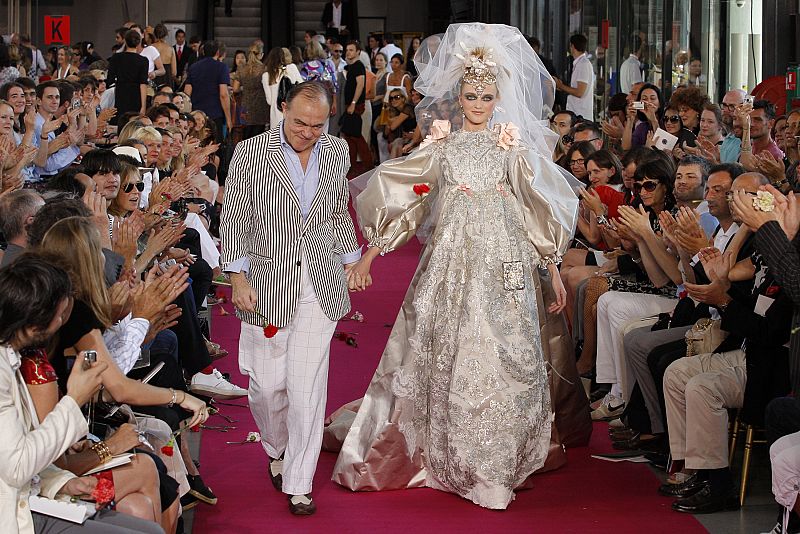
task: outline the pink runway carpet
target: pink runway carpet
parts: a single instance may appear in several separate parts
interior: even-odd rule
[[[426,533],[474,532],[615,533],[706,532],[693,517],[671,511],[671,500],[657,495],[658,480],[646,464],[612,463],[590,458],[590,454],[612,451],[604,423],[597,423],[590,447],[569,450],[567,466],[535,478],[535,488],[521,492],[506,511],[488,511],[456,496],[429,489],[354,494],[330,481],[336,454],[322,452],[312,492],[318,507],[317,515],[297,518],[289,514],[286,496],[275,491],[267,476],[267,458],[260,444],[226,445],[226,441],[243,441],[249,431],[257,431],[244,398],[233,402],[243,407],[220,406],[225,415],[238,419],[237,428],[226,433],[209,430],[203,432],[200,461],[203,478],[220,499],[214,508],[200,503],[196,509],[193,534],[220,533],[316,532],[353,533],[371,532]],[[362,312],[365,322],[341,321],[338,330],[356,333],[357,349],[336,338],[332,342],[327,413],[363,395],[378,362],[416,265],[420,249],[416,241],[376,261],[373,266],[374,284],[368,292],[353,295],[353,310]],[[232,381],[244,387],[247,380],[238,372],[237,359],[239,322],[232,314],[224,317],[216,307],[212,322],[214,340],[231,352],[217,367],[231,373]],[[225,425],[223,418],[211,417],[209,425]],[[225,304],[226,311],[232,312],[232,305]]]

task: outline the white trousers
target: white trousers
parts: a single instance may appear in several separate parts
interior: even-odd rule
[[[600,297],[597,304],[597,338],[596,379],[598,383],[611,384],[615,386],[613,392],[627,401],[633,385],[629,371],[623,360],[624,325],[631,321],[671,311],[678,300],[656,295],[613,291],[609,291]]]
[[[326,402],[330,342],[337,323],[326,316],[319,304],[307,271],[306,262],[302,261],[301,291],[297,307],[289,323],[270,339],[265,338],[262,327],[242,323],[239,348],[239,364],[241,373],[249,376],[248,396],[250,408],[262,438],[262,445],[270,458],[279,458],[284,455],[282,479],[283,492],[292,495],[311,493],[314,474],[321,448]]]
[[[788,512],[794,508],[800,489],[800,431],[782,437],[775,441],[770,448],[770,453],[772,477],[772,490],[777,502],[786,508]],[[784,513],[783,526],[785,533],[788,520],[788,513]]]

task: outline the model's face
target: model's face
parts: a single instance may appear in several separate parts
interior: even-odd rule
[[[311,148],[319,139],[322,134],[330,109],[326,102],[321,99],[311,99],[303,97],[296,97],[289,106],[283,103],[284,123],[284,134],[289,144],[296,152],[301,153]]]
[[[592,160],[586,166],[590,184],[593,188],[600,185],[607,185],[610,179],[614,174],[615,170],[612,168],[609,169],[598,166],[596,162]]]
[[[467,121],[472,124],[477,126],[487,124],[493,113],[497,102],[497,89],[496,85],[489,85],[484,88],[483,92],[479,95],[475,86],[463,82],[459,101],[464,115]]]
[[[24,91],[21,87],[11,87],[8,91],[7,96],[7,100],[11,105],[15,114],[20,114],[25,111],[26,102],[25,98]]]

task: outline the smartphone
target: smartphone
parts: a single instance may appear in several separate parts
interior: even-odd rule
[[[90,366],[97,361],[97,352],[94,350],[86,350],[84,356],[83,367],[85,371],[92,367]]]
[[[81,102],[80,98],[74,98],[72,101],[72,108],[73,110],[77,109],[81,107]]]
[[[642,101],[634,101],[632,104],[633,109],[638,110],[644,110],[645,108],[645,103]]]
[[[754,96],[750,95],[746,95],[743,102],[744,104],[748,104],[751,106],[753,105],[754,101]]]

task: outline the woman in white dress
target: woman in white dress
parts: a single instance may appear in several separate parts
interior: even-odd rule
[[[370,284],[370,262],[407,242],[418,230],[430,235],[380,363],[344,442],[332,479],[355,491],[427,486],[454,493],[487,508],[505,509],[531,474],[544,466],[550,449],[553,416],[547,363],[554,336],[545,324],[564,320],[558,316],[567,298],[556,267],[573,234],[578,201],[566,176],[549,158],[557,137],[539,122],[543,99],[546,71],[517,28],[475,23],[451,25],[429,64],[417,64],[421,75],[415,87],[427,97],[419,105],[431,111],[461,109],[463,128],[450,133],[450,121],[434,120],[428,140],[404,160],[390,160],[376,169],[354,202],[360,225],[370,247],[348,276],[353,287]],[[569,378],[575,378],[574,360]],[[517,125],[502,120],[513,117]]]

